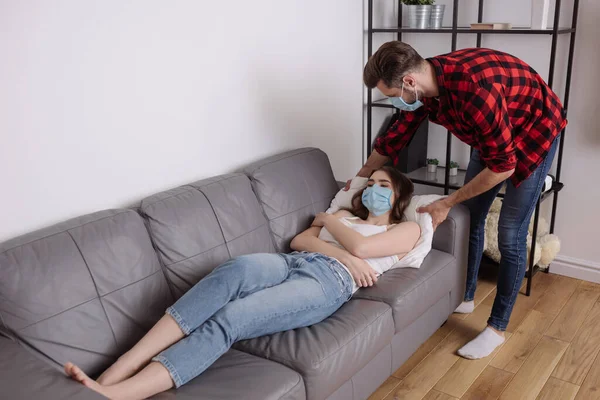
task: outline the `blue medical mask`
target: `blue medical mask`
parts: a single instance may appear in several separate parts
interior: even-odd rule
[[[379,216],[392,209],[391,199],[392,193],[393,193],[391,189],[382,187],[376,184],[372,186],[368,187],[363,191],[362,198],[362,203],[370,212],[376,216]]]
[[[418,93],[415,87],[415,93],[416,101],[410,104],[406,103],[402,97],[403,92],[404,88],[404,83],[402,83],[401,97],[390,97],[391,104],[395,107],[403,111],[407,111],[411,112],[416,110],[424,105],[418,98]]]

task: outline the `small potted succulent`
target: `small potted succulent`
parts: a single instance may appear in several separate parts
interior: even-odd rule
[[[430,22],[432,9],[432,5],[434,4],[435,0],[401,0],[406,5],[408,9],[409,23],[409,28],[418,29],[426,29],[430,27]]]
[[[427,172],[430,173],[435,173],[439,164],[439,160],[434,158],[432,159],[427,159]]]
[[[450,164],[450,170],[449,175],[452,176],[456,176],[458,175],[458,171],[459,165],[457,162],[453,161],[451,161]]]

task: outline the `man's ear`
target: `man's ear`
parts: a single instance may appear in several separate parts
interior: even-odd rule
[[[412,88],[416,87],[416,81],[412,75],[410,74],[403,76],[403,80],[405,87]]]

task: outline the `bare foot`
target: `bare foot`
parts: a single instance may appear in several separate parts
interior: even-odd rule
[[[123,381],[133,376],[137,372],[141,369],[141,366],[134,366],[126,360],[125,356],[121,357],[109,368],[100,375],[97,380],[98,383],[104,386],[114,385]]]
[[[92,390],[93,390],[105,396],[106,397],[111,398],[110,394],[106,387],[105,387],[88,377],[80,368],[69,362],[64,365],[65,372],[68,376]]]

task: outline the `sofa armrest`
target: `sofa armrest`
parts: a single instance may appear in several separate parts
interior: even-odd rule
[[[452,208],[449,213],[446,221],[439,225],[434,235],[432,246],[433,248],[453,255],[458,260],[462,260],[466,261],[468,250],[468,243],[470,227],[470,215],[468,210],[464,205],[460,204]]]
[[[452,208],[448,215],[448,219],[439,225],[434,235],[432,248],[454,255],[461,272],[456,278],[456,289],[452,296],[452,304],[457,306],[463,299],[466,282],[466,272],[468,260],[469,235],[470,231],[470,214],[468,208],[461,204]]]
[[[84,400],[100,400],[106,398],[68,378],[65,374],[38,358],[14,341],[0,336],[0,393],[2,398],[18,400],[40,399],[55,400],[61,399]]]

